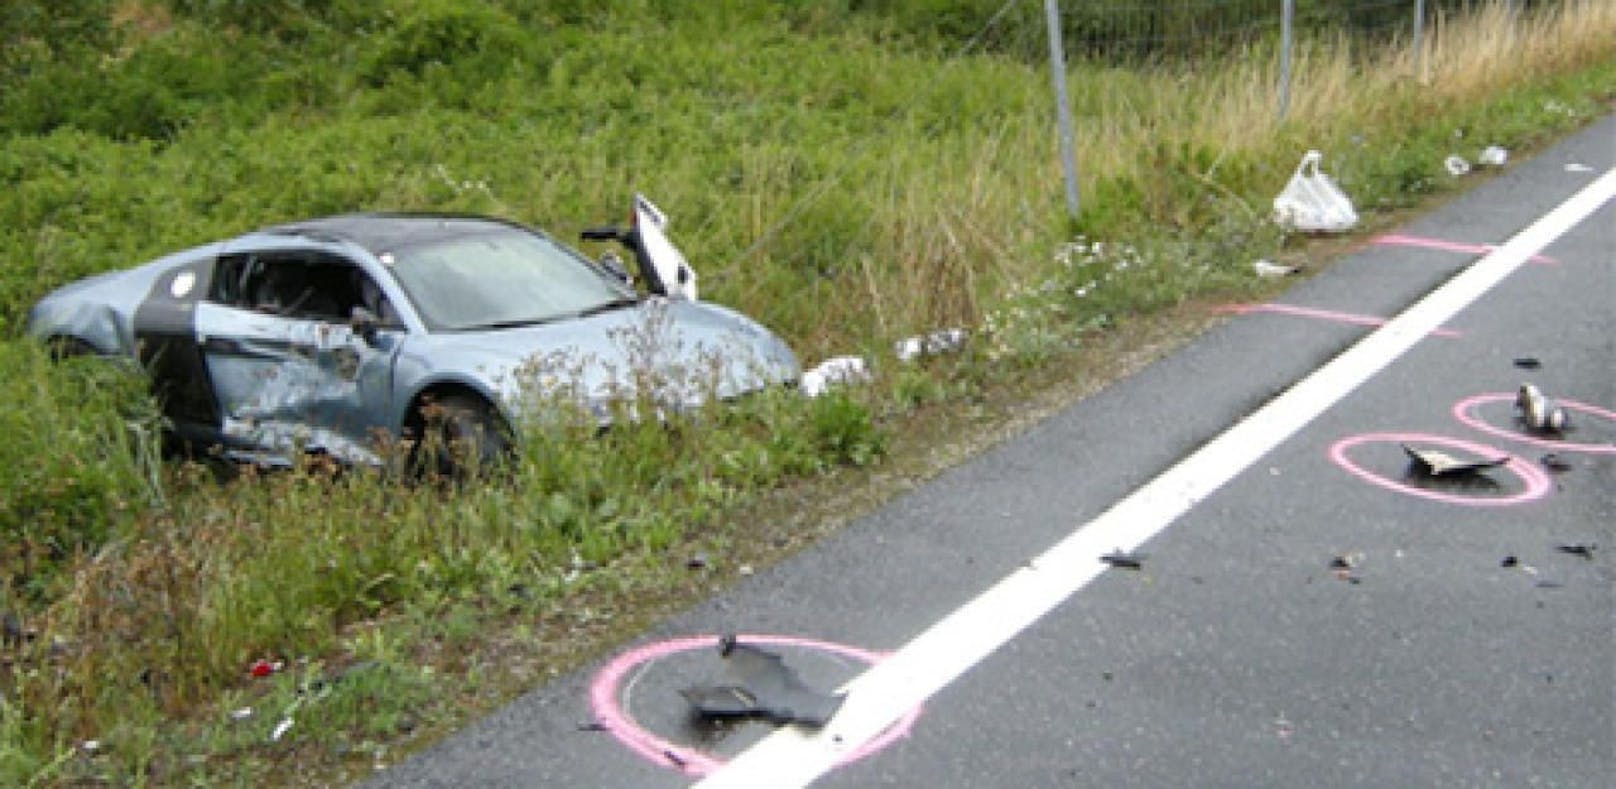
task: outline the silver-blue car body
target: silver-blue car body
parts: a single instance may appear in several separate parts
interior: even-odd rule
[[[687,408],[798,380],[797,358],[781,339],[755,321],[731,309],[697,300],[695,275],[666,235],[667,219],[652,203],[637,195],[629,227],[586,230],[585,239],[622,241],[637,259],[640,289],[609,259],[597,261],[533,228],[488,217],[421,214],[349,214],[282,225],[176,253],[137,267],[74,282],[46,296],[29,313],[29,334],[85,352],[135,359],[148,373],[173,433],[189,444],[269,462],[288,460],[293,451],[321,451],[351,462],[379,463],[378,446],[419,431],[431,403],[450,402],[507,426],[565,397],[608,421],[615,403],[652,398],[659,408]]]

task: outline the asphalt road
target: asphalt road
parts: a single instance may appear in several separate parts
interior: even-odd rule
[[[1101,570],[1000,646],[990,632],[943,642],[917,636],[1101,517],[1113,506],[1375,331],[1344,317],[1399,315],[1471,267],[1500,257],[1464,245],[1501,245],[1616,167],[1616,118],[1609,118],[1396,232],[1403,240],[1369,244],[1263,309],[1233,318],[1179,352],[1071,407],[778,566],[658,627],[604,663],[551,682],[427,752],[375,776],[376,786],[681,786],[709,772],[736,785],[903,786],[1612,786],[1616,767],[1616,202],[1605,202],[1479,296],[1294,431],[1267,436],[1275,444],[1146,537],[1142,568]],[[813,738],[774,734],[766,723],[711,728],[693,719],[680,689],[726,681],[715,634],[755,635],[813,687],[832,689],[895,650],[919,667],[984,653],[875,738],[839,742],[841,716]],[[1478,482],[1421,487],[1408,480],[1401,443],[1514,460]],[[1574,430],[1547,444],[1520,433],[1508,397],[1525,380],[1567,400]],[[779,742],[812,740],[843,755],[846,763],[825,772],[757,756]],[[856,683],[841,715],[867,706]],[[1551,472],[1541,460],[1552,451],[1567,467]],[[1595,544],[1590,558],[1560,549]]]

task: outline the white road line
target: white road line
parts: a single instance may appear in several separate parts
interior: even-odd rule
[[[1108,568],[1098,557],[1115,549],[1133,550],[1159,532],[1468,306],[1533,256],[1616,195],[1616,173],[1613,169],[1495,250],[1237,424],[945,618],[846,685],[847,699],[833,721],[815,733],[785,727],[756,744],[698,784],[703,787],[805,786],[834,767],[842,758],[964,673]]]

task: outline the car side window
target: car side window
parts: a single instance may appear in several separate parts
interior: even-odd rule
[[[353,317],[355,308],[363,307],[385,324],[396,323],[396,316],[379,288],[362,269],[347,259],[331,255],[301,252],[282,254],[240,254],[221,258],[211,297],[217,302],[241,309],[284,317],[344,324]]]

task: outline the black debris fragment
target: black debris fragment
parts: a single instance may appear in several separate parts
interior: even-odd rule
[[[1143,553],[1127,552],[1116,550],[1101,556],[1100,560],[1113,568],[1135,570],[1140,570],[1147,555]]]
[[[1591,560],[1594,552],[1597,548],[1597,544],[1590,542],[1588,543],[1568,543],[1560,544],[1555,546],[1557,551]]]
[[[685,565],[687,569],[694,570],[706,569],[710,565],[709,557],[704,553],[697,553],[686,560]]]
[[[1566,460],[1556,453],[1547,453],[1540,458],[1540,464],[1549,471],[1555,473],[1563,473],[1571,470],[1573,466],[1571,462]]]
[[[1361,563],[1364,557],[1362,553],[1355,552],[1350,554],[1334,555],[1329,562],[1328,566],[1334,578],[1354,585],[1362,583],[1362,578],[1353,571]]]
[[[1513,555],[1507,555],[1500,561],[1500,567],[1505,568],[1516,568],[1519,564],[1519,560],[1517,556]]]
[[[605,724],[598,721],[588,721],[577,724],[577,730],[583,732],[604,732],[609,730]]]
[[[845,698],[845,694],[830,695],[809,687],[787,666],[780,655],[750,644],[740,643],[734,635],[726,635],[719,640],[720,655],[726,660],[727,673],[735,680],[732,684],[695,686],[679,691],[703,718],[760,718],[777,724],[796,723],[814,727],[823,726],[837,711]]]
[[[1488,469],[1503,465],[1511,459],[1506,455],[1498,458],[1475,460],[1461,460],[1438,450],[1417,448],[1403,443],[1402,448],[1411,460],[1410,469],[1417,475],[1428,477],[1443,477],[1452,478],[1473,477]]]
[[[1545,578],[1540,578],[1535,583],[1535,587],[1553,589],[1563,587],[1562,583],[1556,580]]]
[[[298,695],[322,696],[341,684],[365,675],[385,669],[384,665],[372,660],[362,660],[338,670],[327,676],[315,677],[302,684],[297,690]]]
[[[1528,370],[1534,370],[1539,369],[1542,365],[1540,360],[1536,357],[1518,357],[1513,360],[1513,363],[1516,368]]]
[[[661,754],[670,762],[680,768],[688,767],[688,760],[672,749],[665,749]]]

